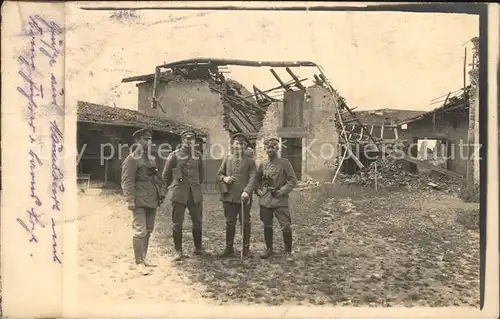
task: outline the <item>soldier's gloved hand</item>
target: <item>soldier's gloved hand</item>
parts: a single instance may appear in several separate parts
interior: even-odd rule
[[[243,192],[241,195],[241,200],[245,203],[247,203],[249,201],[250,197],[248,193],[247,192]]]
[[[229,184],[231,184],[234,180],[235,179],[231,176],[225,176],[223,179],[224,183]]]

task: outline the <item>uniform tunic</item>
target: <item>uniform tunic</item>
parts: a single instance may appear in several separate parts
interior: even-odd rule
[[[137,150],[135,153],[129,154],[122,164],[122,174],[121,178],[122,190],[128,204],[135,207],[133,213],[133,225],[132,223],[133,233],[135,238],[144,238],[153,231],[155,222],[156,210],[160,205],[160,199],[165,197],[165,188],[160,178],[156,164],[156,159],[152,156],[145,154],[142,157]]]
[[[202,226],[202,192],[201,185],[204,175],[204,169],[200,152],[194,151],[190,148],[179,148],[168,156],[162,175],[165,182],[171,192],[172,210],[172,220],[174,233],[181,233],[186,207],[191,217],[193,231],[197,232],[194,236],[198,236],[198,232],[201,232]]]
[[[246,155],[241,156],[235,155],[228,155],[223,161],[217,173],[217,178],[219,182],[223,183],[223,178],[226,176],[232,176],[234,179],[233,183],[227,184],[228,192],[221,194],[221,201],[233,203],[241,203],[241,194],[244,192],[248,193],[252,199],[253,188],[255,183],[256,165],[254,160],[250,157]]]
[[[196,151],[192,152],[191,148],[179,148],[170,154],[166,161],[162,175],[163,179],[171,192],[172,197],[171,201],[187,205],[188,201],[192,200],[194,204],[202,202],[202,194],[201,183],[203,182],[204,174],[204,169],[200,151]],[[174,176],[174,169],[177,169],[180,173],[181,180]]]
[[[140,158],[137,151],[133,153],[129,154],[122,164],[122,169],[121,184],[123,193],[129,205],[133,205],[138,208],[150,208],[155,209],[159,207],[160,203],[160,197],[165,196],[165,189],[158,172],[155,158],[146,154]]]
[[[268,208],[288,207],[289,203],[289,194],[297,184],[297,179],[292,166],[288,159],[276,157],[270,161],[268,160],[260,164],[257,170],[255,182],[258,188],[262,184],[265,179],[268,179],[270,187],[274,187],[282,192],[283,196],[277,198],[272,196],[271,192],[269,192],[260,198],[259,202],[260,206]]]

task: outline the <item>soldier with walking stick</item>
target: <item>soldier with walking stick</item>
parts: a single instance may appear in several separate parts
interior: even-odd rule
[[[256,167],[255,161],[246,153],[248,142],[247,138],[242,133],[238,133],[232,136],[232,154],[225,157],[217,173],[217,178],[221,195],[226,224],[225,228],[226,240],[226,246],[220,257],[228,257],[234,255],[234,240],[236,229],[236,220],[238,218],[242,227],[242,257],[250,257],[250,235],[251,231],[250,212],[252,201],[252,197]]]
[[[133,133],[136,149],[127,156],[122,165],[121,186],[128,205],[128,209],[132,212],[133,220],[133,249],[135,258],[135,262],[142,275],[148,275],[150,270],[146,267],[154,267],[157,265],[147,258],[147,253],[151,234],[154,229],[156,210],[162,203],[165,197],[165,188],[160,178],[155,159],[151,154],[151,149],[152,131],[148,129],[142,129]]]
[[[279,140],[275,138],[269,138],[264,143],[265,149],[268,156],[267,160],[259,165],[256,176],[256,192],[259,197],[260,213],[260,217],[264,227],[264,235],[266,247],[266,252],[260,257],[264,259],[273,256],[273,220],[275,216],[278,220],[282,230],[285,249],[285,256],[287,260],[292,260],[292,239],[291,218],[289,210],[289,194],[297,184],[297,179],[292,166],[288,159],[280,158],[278,154],[279,146]]]
[[[203,255],[202,242],[202,211],[203,207],[202,200],[203,199],[201,186],[204,176],[204,170],[201,152],[194,149],[196,136],[194,131],[189,130],[181,133],[181,146],[171,153],[167,159],[163,171],[162,175],[166,185],[171,192],[173,231],[173,239],[176,252],[174,260],[179,261],[184,257],[182,246],[182,229],[186,208],[188,209],[192,222],[192,232],[195,249],[193,254],[198,255]]]

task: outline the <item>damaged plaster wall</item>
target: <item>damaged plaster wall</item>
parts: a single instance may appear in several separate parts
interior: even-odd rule
[[[208,82],[200,80],[185,80],[187,81],[176,82],[172,81],[167,84],[163,82],[158,83],[158,99],[163,110],[159,107],[155,109],[151,109],[152,83],[149,82],[138,84],[139,98],[139,111],[148,115],[162,118],[166,118],[191,125],[198,128],[205,128],[209,132],[205,146],[205,169],[206,173],[205,180],[205,184],[214,184],[216,181],[216,173],[222,162],[223,157],[227,154],[229,143],[229,136],[223,125],[222,104],[221,99],[219,94],[210,90]]]
[[[216,144],[227,147],[228,143],[228,133],[223,129],[222,110],[222,103],[219,94],[210,90],[208,82],[200,80],[188,80],[180,82],[173,81],[168,83],[162,82],[158,83],[158,100],[163,110],[159,107],[155,109],[151,109],[152,83],[142,83],[138,85],[139,95],[139,111],[146,114],[162,118],[166,118],[200,128],[204,128],[208,130],[208,134],[207,147],[213,147],[214,153],[214,157],[217,157],[218,147],[212,146]]]
[[[302,180],[306,180],[309,178],[319,181],[330,181],[333,177],[336,162],[338,155],[338,133],[335,128],[334,115],[334,106],[332,98],[328,89],[318,86],[314,86],[306,89],[306,99],[304,103],[304,125],[308,133],[307,137],[303,138],[302,161]],[[265,160],[267,156],[265,153],[262,142],[264,138],[277,137],[277,133],[278,127],[281,127],[283,122],[283,102],[275,102],[268,108],[259,137],[259,141],[256,148],[256,162],[259,163]]]
[[[466,176],[467,167],[467,159],[465,157],[467,153],[467,149],[468,119],[468,111],[451,111],[442,116],[437,116],[435,125],[433,125],[432,116],[427,117],[407,124],[407,130],[399,130],[399,137],[404,140],[408,140],[408,143],[412,143],[414,137],[424,138],[425,137],[435,137],[446,138],[450,140],[452,144],[450,151],[450,161],[447,169]]]
[[[304,106],[305,118],[305,123],[309,134],[304,143],[308,146],[308,153],[303,148],[303,152],[305,159],[305,172],[307,176],[315,180],[322,181],[331,181],[334,175],[334,171],[338,156],[338,148],[339,136],[335,126],[334,111],[334,101],[328,89],[320,86],[314,86],[307,88],[308,98]]]
[[[282,126],[283,104],[280,100],[277,102],[273,102],[268,108],[265,116],[263,120],[263,124],[259,132],[258,139],[256,145],[256,152],[255,159],[257,164],[258,164],[266,160],[267,156],[264,150],[263,141],[268,138],[273,137],[277,137],[277,133],[278,127]]]

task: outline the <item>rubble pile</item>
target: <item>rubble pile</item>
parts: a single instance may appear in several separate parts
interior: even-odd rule
[[[379,189],[393,189],[401,187],[412,189],[435,189],[449,191],[459,191],[461,186],[460,182],[448,176],[434,172],[414,174],[405,170],[402,163],[390,158],[381,158],[369,164],[369,166],[353,175],[344,175],[339,178],[344,184],[353,184],[362,186],[375,187],[375,180]]]

